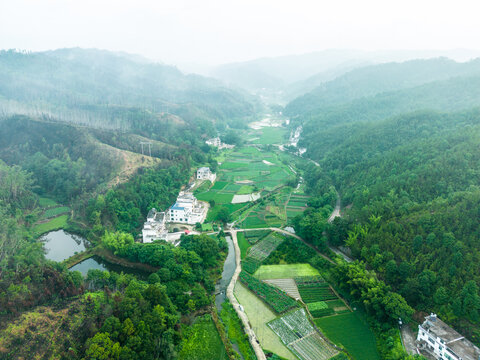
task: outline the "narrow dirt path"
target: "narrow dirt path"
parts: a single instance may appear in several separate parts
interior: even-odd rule
[[[236,269],[233,275],[230,283],[227,288],[227,296],[234,308],[242,322],[244,326],[245,333],[248,335],[249,341],[255,352],[256,356],[258,360],[266,360],[266,357],[259,343],[253,330],[250,325],[248,318],[244,311],[240,307],[239,303],[234,295],[234,288],[237,280],[241,271],[241,255],[240,250],[237,239],[237,230],[230,230],[229,233],[231,234],[234,246],[235,252]]]

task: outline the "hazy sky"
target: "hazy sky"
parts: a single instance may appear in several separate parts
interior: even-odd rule
[[[187,62],[212,64],[251,59],[257,57],[309,52],[331,48],[380,49],[446,49],[461,48],[478,49],[480,45],[480,25],[479,21],[480,5],[478,1],[454,0],[294,0],[290,1],[276,0],[134,0],[0,0],[0,49],[16,48],[31,50],[40,50],[80,46],[126,51],[169,63]]]

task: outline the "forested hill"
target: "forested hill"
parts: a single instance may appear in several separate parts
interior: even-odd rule
[[[479,207],[480,201],[480,160],[478,148],[480,141],[480,110],[471,110],[449,114],[425,111],[406,114],[374,123],[340,126],[323,135],[333,147],[322,155],[318,154],[320,147],[314,151],[321,160],[307,172],[306,180],[313,193],[322,194],[333,184],[342,196],[342,204],[351,206],[344,210],[344,218],[337,221],[327,230],[331,243],[349,246],[354,257],[365,261],[374,269],[417,310],[439,313],[442,318],[458,327],[461,332],[476,342],[480,343],[480,298],[478,285],[480,281]]]
[[[354,100],[358,100],[359,104],[364,104],[363,108],[357,110],[370,109],[371,104],[362,102],[363,98],[376,99],[374,95],[416,87],[423,84],[450,79],[456,77],[467,77],[480,75],[480,58],[466,63],[460,63],[444,58],[426,60],[414,60],[401,63],[391,63],[369,66],[353,70],[331,81],[325,83],[308,93],[290,102],[285,109],[285,113],[292,117],[306,118],[324,112],[330,113],[344,105],[347,109]],[[379,101],[389,101],[380,97]],[[398,97],[394,93],[394,98]]]
[[[99,50],[86,50],[77,48],[37,53],[22,53],[14,51],[0,51],[0,113],[11,114],[41,115],[65,121],[85,124],[101,128],[119,128],[130,129],[137,120],[149,118],[153,121],[163,113],[175,114],[188,122],[217,119],[230,122],[252,116],[255,109],[255,100],[247,95],[226,87],[216,80],[194,75],[185,75],[173,67],[151,62],[141,58]]]

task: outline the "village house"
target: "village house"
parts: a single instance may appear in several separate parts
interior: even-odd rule
[[[217,138],[214,138],[206,140],[206,144],[212,146],[216,147],[220,147],[222,143],[219,137],[215,137]]]
[[[423,355],[429,358],[440,360],[480,360],[480,349],[457,332],[437,317],[434,313],[426,317],[424,322],[419,327],[417,338],[417,347]]]
[[[200,180],[208,180],[212,182],[213,183],[214,182],[216,178],[216,174],[211,172],[210,168],[206,167],[202,167],[197,170],[197,179]]]
[[[231,149],[235,147],[235,145],[225,144],[227,143],[222,143],[221,139],[218,137],[210,139],[209,139],[205,141],[206,144],[212,146],[216,147],[220,149]]]
[[[168,222],[190,224],[192,225],[198,222],[203,222],[207,211],[207,209],[202,203],[198,202],[194,195],[191,193],[184,192],[180,192],[174,205],[168,210],[167,219]]]
[[[159,212],[153,207],[149,212],[147,216],[147,220],[144,224],[143,230],[142,231],[143,243],[149,243],[155,240],[161,240],[159,239],[165,240],[167,237],[166,220],[166,216],[165,212]]]

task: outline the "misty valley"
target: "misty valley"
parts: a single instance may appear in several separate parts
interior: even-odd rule
[[[94,49],[68,48],[39,52],[0,50],[0,359],[93,359],[346,360],[480,359],[480,341],[480,58],[462,62],[439,56],[401,58],[392,51],[379,60],[352,52],[328,51],[315,54],[262,59],[217,66],[208,76],[185,73],[175,67],[125,53]]]

